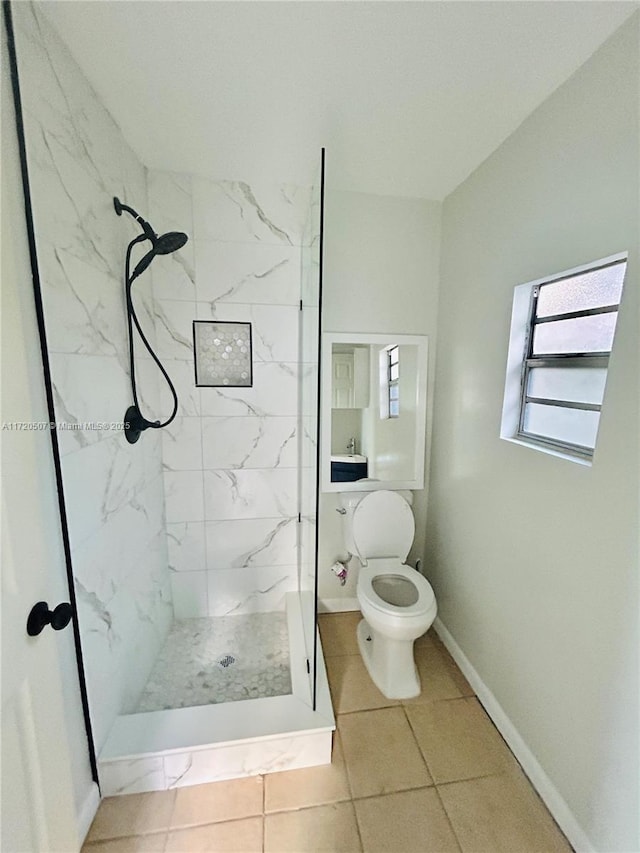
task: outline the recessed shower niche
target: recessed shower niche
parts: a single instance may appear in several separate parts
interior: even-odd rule
[[[138,159],[37,4],[21,3],[12,5],[51,384],[57,420],[72,426],[57,433],[71,564],[92,737],[103,795],[153,790],[329,762],[334,721],[316,629],[317,398],[320,282],[321,167],[310,170],[309,186],[275,185],[266,174],[258,184],[149,170]],[[195,375],[194,324],[202,329],[235,332],[234,375],[214,368],[211,376]],[[121,420],[133,401],[145,422],[134,444],[126,440]],[[128,294],[123,277],[127,244],[132,243]],[[138,214],[115,216],[113,197]],[[128,331],[128,298],[134,311],[132,351]],[[173,233],[189,237],[178,246],[163,239]],[[137,385],[132,401],[132,367]]]
[[[252,332],[250,323],[232,323],[208,321],[193,321],[195,379],[196,386],[213,387],[252,387]]]

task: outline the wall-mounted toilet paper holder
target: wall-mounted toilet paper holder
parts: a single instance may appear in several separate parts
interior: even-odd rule
[[[336,575],[340,581],[341,585],[343,586],[346,584],[348,569],[347,561],[343,562],[343,561],[338,560],[331,566],[332,570]]]

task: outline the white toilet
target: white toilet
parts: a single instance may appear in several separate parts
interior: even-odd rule
[[[437,615],[435,595],[428,581],[417,571],[404,563],[413,542],[415,523],[410,505],[412,498],[411,492],[378,490],[370,493],[345,492],[340,495],[343,510],[345,542],[350,553],[358,558],[361,564],[357,586],[357,596],[363,619],[358,626],[357,635],[360,652],[372,680],[387,698],[402,699],[420,695],[420,683],[413,657],[413,642],[428,630]]]

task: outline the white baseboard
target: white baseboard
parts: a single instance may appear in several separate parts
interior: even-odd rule
[[[78,836],[82,845],[87,837],[90,827],[94,819],[101,801],[101,795],[97,784],[93,782],[86,795],[77,815]]]
[[[581,853],[596,853],[596,849],[578,822],[560,793],[549,778],[491,691],[486,685],[439,617],[434,622],[435,630],[476,693],[483,706],[505,740],[536,790],[575,850]]]
[[[353,611],[358,611],[360,608],[356,597],[343,597],[345,598],[323,599],[318,600],[318,612],[323,613],[329,613]]]

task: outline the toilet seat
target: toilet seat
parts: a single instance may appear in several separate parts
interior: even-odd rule
[[[435,605],[435,596],[432,588],[428,581],[420,573],[403,563],[397,557],[388,559],[370,559],[367,566],[361,568],[359,576],[357,594],[365,600],[369,606],[380,613],[402,617],[416,616],[429,612]],[[411,583],[417,589],[417,601],[406,606],[402,605],[398,606],[385,601],[376,591],[374,585],[375,580],[387,576],[391,579],[395,576]]]

